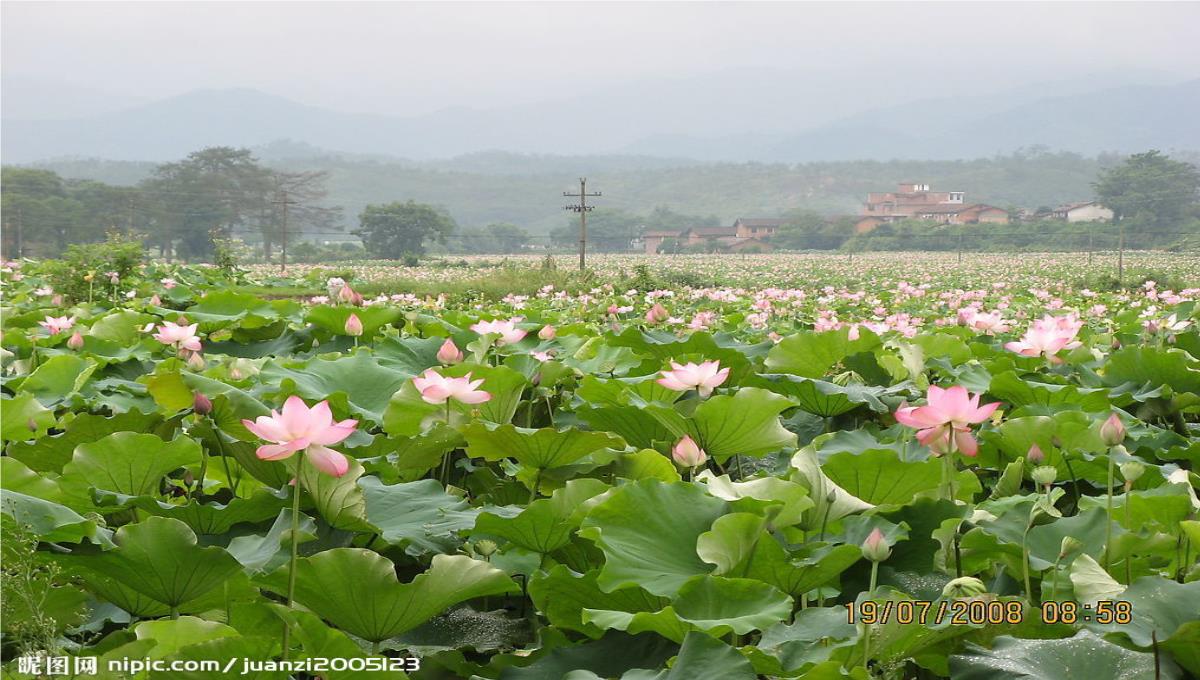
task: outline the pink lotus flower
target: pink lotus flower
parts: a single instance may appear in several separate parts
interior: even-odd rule
[[[661,323],[670,318],[669,312],[665,307],[658,303],[656,303],[648,309],[645,315],[646,322],[650,324],[656,324]]]
[[[862,553],[865,558],[873,562],[881,562],[887,559],[891,555],[891,550],[886,541],[884,534],[878,528],[874,528],[864,541],[861,547]]]
[[[979,404],[980,395],[969,395],[965,387],[957,386],[945,389],[931,384],[927,393],[927,405],[918,407],[902,407],[895,412],[895,418],[901,424],[918,429],[917,438],[920,443],[931,448],[936,455],[950,452],[952,445],[965,456],[975,456],[979,448],[968,426],[986,421],[999,405],[999,401],[981,406]]]
[[[546,341],[553,340],[556,336],[556,328],[551,325],[546,325],[539,331],[538,336],[541,340]]]
[[[671,360],[672,370],[662,372],[662,377],[657,380],[658,384],[675,391],[684,391],[696,388],[701,397],[708,397],[714,389],[725,382],[729,374],[729,368],[720,368],[719,361],[705,361],[698,365],[690,362],[683,365]]]
[[[170,290],[177,286],[177,282],[172,278],[164,278],[159,281],[164,287],[166,289]]]
[[[67,347],[73,350],[81,349],[84,345],[84,339],[79,331],[75,331],[66,343]]]
[[[436,355],[437,360],[443,364],[456,364],[460,362],[464,359],[464,354],[455,344],[452,339],[448,338],[440,347]]]
[[[201,348],[201,343],[197,334],[198,324],[193,324],[185,326],[168,321],[164,321],[163,325],[158,326],[158,333],[154,334],[154,338],[164,344],[182,351],[200,352]]]
[[[148,301],[151,306],[161,306],[162,302],[158,294],[154,294]]]
[[[427,369],[422,375],[413,379],[414,384],[420,393],[423,400],[432,404],[441,404],[451,399],[467,404],[477,404],[489,401],[493,395],[485,391],[477,389],[485,380],[481,379],[472,381],[470,372],[465,377],[455,378],[450,378],[443,376],[432,369]]]
[[[705,463],[708,457],[705,451],[697,445],[695,441],[688,435],[684,435],[684,437],[678,441],[672,449],[672,457],[675,462],[682,467],[693,468],[697,467]]]
[[[1052,360],[1056,359],[1055,354],[1064,349],[1074,349],[1082,344],[1074,339],[1082,325],[1080,321],[1071,317],[1056,317],[1047,316],[1034,322],[1019,341],[1006,343],[1005,348],[1023,356],[1034,357],[1043,355]]]
[[[49,333],[52,336],[70,329],[75,325],[75,318],[66,316],[58,317],[46,316],[44,321],[38,322],[40,326],[46,329]]]
[[[519,319],[482,321],[470,326],[471,330],[481,335],[496,334],[500,337],[496,342],[497,346],[517,343],[526,336],[526,331],[516,328],[516,323]]]
[[[243,420],[243,425],[259,438],[274,443],[259,447],[256,452],[257,458],[274,461],[287,459],[299,451],[304,451],[306,457],[318,470],[336,477],[344,475],[349,469],[348,461],[344,455],[327,447],[345,440],[354,432],[358,421],[350,419],[335,423],[327,401],[321,401],[310,409],[299,396],[291,396],[286,400],[281,413],[272,410],[270,416],[259,416],[255,421]]]
[[[338,297],[341,302],[357,306],[361,306],[363,299],[362,295],[353,290],[349,285],[344,285],[338,293]]]
[[[362,335],[364,331],[363,325],[357,314],[351,313],[346,320],[344,329],[347,335],[357,337]]]

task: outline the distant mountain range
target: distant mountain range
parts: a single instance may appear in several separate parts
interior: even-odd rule
[[[252,89],[203,90],[92,115],[57,119],[16,117],[28,108],[5,106],[0,150],[6,163],[26,163],[55,158],[94,158],[166,162],[208,145],[260,146],[282,139],[290,140],[297,157],[339,152],[359,158],[432,160],[467,155],[478,160],[477,172],[506,171],[489,165],[489,149],[536,154],[533,165],[541,169],[557,155],[623,155],[610,166],[662,167],[696,162],[794,162],[871,159],[952,159],[982,157],[1037,145],[1087,154],[1109,151],[1200,149],[1200,79],[1169,85],[1124,85],[1107,89],[1040,88],[976,97],[932,98],[826,119],[804,110],[804,92],[773,92],[748,102],[749,92],[766,92],[761,81],[743,91],[697,93],[681,84],[646,93],[647,107],[630,106],[634,92],[492,110],[455,108],[415,117],[340,112],[311,106]],[[845,91],[827,112],[848,110]],[[720,136],[714,130],[740,130]],[[789,109],[797,112],[789,126]]]

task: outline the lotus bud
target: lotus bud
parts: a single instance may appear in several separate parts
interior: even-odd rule
[[[651,308],[647,310],[645,317],[646,323],[655,324],[663,322],[669,319],[670,315],[667,309],[657,302]]]
[[[975,597],[988,593],[987,588],[981,580],[975,577],[966,576],[953,579],[944,586],[942,593],[943,597],[949,599],[968,598]]]
[[[887,559],[891,555],[891,550],[887,543],[883,534],[878,528],[874,528],[864,541],[861,547],[863,557],[873,562],[881,562]]]
[[[357,337],[362,335],[364,330],[362,322],[355,313],[350,314],[345,323],[345,331],[348,335]]]
[[[689,436],[685,435],[672,449],[672,458],[679,465],[683,467],[694,468],[704,464],[707,460],[707,455],[705,451],[697,445],[695,441]]]
[[[81,349],[84,345],[84,339],[79,331],[75,331],[68,340],[66,344],[69,349],[76,350]]]
[[[448,338],[440,347],[436,355],[437,360],[443,364],[457,364],[464,360],[464,354],[455,344],[452,339]]]
[[[555,327],[551,325],[546,325],[539,331],[538,336],[542,341],[549,341],[555,339],[557,331]]]
[[[1061,540],[1059,558],[1061,559],[1083,548],[1083,543],[1078,539],[1071,536],[1066,536]]]
[[[1124,425],[1114,411],[1101,426],[1099,434],[1101,438],[1107,446],[1112,447],[1122,443],[1125,438],[1126,431]]]
[[[149,304],[153,306],[161,306],[162,302],[158,294],[153,294],[149,300]]]
[[[1032,472],[1032,477],[1035,482],[1042,486],[1049,486],[1056,480],[1057,470],[1052,466],[1037,466]]]
[[[1027,460],[1032,464],[1037,465],[1043,462],[1045,458],[1044,453],[1036,443],[1029,448],[1027,455]]]
[[[486,558],[495,553],[498,547],[495,542],[487,539],[481,539],[474,544],[475,551],[480,555]]]
[[[1134,460],[1122,463],[1119,467],[1122,475],[1129,487],[1138,480],[1145,472],[1145,467],[1141,462]]]
[[[59,307],[63,306],[64,300],[61,294],[56,294],[51,298],[51,302],[53,306]]]
[[[210,399],[205,396],[202,392],[197,391],[194,395],[193,404],[193,412],[198,415],[205,416],[211,413],[213,409],[213,405]]]
[[[189,368],[197,371],[202,370],[205,366],[205,362],[200,352],[190,352],[186,362]]]

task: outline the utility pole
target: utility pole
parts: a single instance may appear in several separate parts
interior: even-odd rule
[[[23,256],[23,224],[21,207],[17,206],[16,210],[17,214],[16,219],[16,258],[20,260]]]
[[[1123,285],[1123,266],[1125,243],[1125,227],[1123,221],[1120,226],[1118,247],[1119,251],[1118,260],[1118,280],[1121,285]]]
[[[570,211],[578,212],[580,216],[579,263],[579,268],[581,272],[585,270],[586,246],[587,235],[586,214],[595,208],[586,204],[586,197],[601,197],[601,192],[586,193],[586,178],[581,177],[579,193],[562,192],[564,197],[579,198],[578,204],[567,205],[564,209]]]
[[[963,253],[963,248],[964,230],[960,228],[958,236],[958,242],[957,263],[960,264],[962,263]]]
[[[1087,263],[1089,267],[1092,265],[1094,244],[1093,240],[1094,236],[1094,228],[1090,226],[1088,228],[1088,258]]]
[[[131,235],[134,233],[134,224],[135,202],[134,196],[131,194],[128,199],[128,209],[129,211],[127,233]]]
[[[281,190],[282,198],[272,202],[282,206],[281,248],[280,265],[281,274],[286,272],[288,233],[288,206],[296,202],[291,201],[286,190]]]

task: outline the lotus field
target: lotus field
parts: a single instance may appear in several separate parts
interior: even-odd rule
[[[891,255],[597,258],[592,276],[505,295],[385,289],[398,268],[380,266],[225,274],[214,268],[157,263],[124,272],[86,272],[73,294],[55,289],[42,262],[8,262],[3,280],[3,657],[5,677],[254,678],[745,679],[755,678],[1172,680],[1200,676],[1200,306],[1200,260],[1182,255],[1131,255],[1121,287],[1107,259],[1089,271],[1081,256],[971,257]],[[412,268],[403,275],[451,285],[462,269]]]

